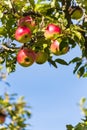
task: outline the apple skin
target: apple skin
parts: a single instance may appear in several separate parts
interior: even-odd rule
[[[40,51],[36,53],[36,63],[39,64],[43,64],[47,61],[48,57],[48,54],[46,52],[42,52]]]
[[[24,26],[19,26],[21,27],[18,27],[15,33],[15,39],[20,42],[23,43],[29,42],[31,38],[31,31],[28,27]]]
[[[61,32],[61,28],[58,26],[52,23],[53,24],[49,24],[46,28],[44,34],[45,38],[48,39],[52,39],[53,38],[55,34],[60,34]]]
[[[34,51],[33,50],[26,48],[22,48],[24,49],[20,49],[17,55],[17,61],[20,65],[24,67],[28,67],[32,65],[34,62],[36,58],[36,55]]]
[[[50,48],[51,53],[55,54],[56,55],[61,55],[65,54],[69,51],[69,47],[68,46],[64,47],[61,51],[60,48],[60,43],[56,40],[52,40],[52,42]]]
[[[18,22],[18,26],[25,26],[31,29],[32,30],[33,30],[35,26],[35,21],[31,18],[33,17],[27,16],[20,18],[20,20]]]
[[[77,8],[73,11],[73,12],[71,16],[72,19],[77,20],[82,18],[83,14],[83,10],[79,7]]]

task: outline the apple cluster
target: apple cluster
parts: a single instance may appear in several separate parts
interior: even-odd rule
[[[61,42],[57,39],[55,39],[55,35],[58,35],[62,33],[62,31],[60,27],[59,26],[52,23],[48,25],[45,30],[44,35],[46,39],[50,39],[51,41],[50,49],[51,53],[53,53],[55,55],[61,55],[67,53],[69,49],[69,47],[67,46],[63,48],[62,49],[61,51],[60,46]]]
[[[38,64],[42,64],[46,62],[48,57],[48,55],[44,52],[43,51],[35,52],[35,50],[30,49],[32,48],[24,47],[23,47],[18,51],[17,56],[17,61],[21,66],[26,67],[30,66],[35,62]],[[26,16],[26,17],[21,18],[18,23],[18,26],[15,32],[15,39],[21,43],[24,43],[22,44],[29,42],[31,40],[32,36],[32,32],[35,26],[35,22],[30,16]]]
[[[22,66],[26,67],[31,66],[35,61],[38,64],[42,64],[46,62],[47,61],[49,56],[48,55],[45,51],[41,50],[43,51],[40,50],[37,52],[30,47],[23,47],[18,51],[17,56],[17,62]],[[45,26],[44,33],[44,37],[45,39],[50,41],[51,42],[50,45],[49,49],[50,53],[54,54],[55,55],[60,55],[64,54],[68,52],[69,48],[68,46],[63,48],[62,47],[62,51],[60,48],[60,44],[61,42],[56,39],[55,36],[61,34],[62,32],[61,28],[57,25],[53,23],[49,23],[47,26],[46,28]],[[26,43],[30,41],[32,37],[32,33],[35,28],[35,21],[31,18],[33,17],[27,16],[23,17],[18,21],[18,26],[15,32],[15,39],[21,43]]]

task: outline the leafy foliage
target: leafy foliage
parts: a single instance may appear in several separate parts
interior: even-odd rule
[[[29,119],[31,115],[29,108],[30,110],[30,106],[27,106],[26,102],[24,101],[24,97],[19,97],[17,100],[15,96],[17,96],[17,94],[12,94],[10,95],[6,93],[5,94],[4,96],[0,96],[0,122],[1,122],[1,115],[4,114],[6,119],[3,121],[5,122],[0,123],[0,129],[1,130],[13,130],[11,129],[16,130],[25,130],[25,129],[29,124],[28,118]]]
[[[81,98],[79,105],[81,110],[85,117],[84,120],[83,118],[81,122],[80,122],[75,126],[70,125],[66,125],[67,130],[86,130],[87,128],[87,104],[86,103],[87,99],[83,97],[84,98]]]
[[[25,48],[31,48],[35,53],[40,52],[38,51],[45,52],[48,56],[48,57],[47,61],[56,68],[58,64],[65,65],[67,66],[71,64],[75,64],[75,66],[73,71],[74,75],[76,72],[78,77],[87,77],[87,0],[0,0],[0,73],[1,71],[0,80],[5,79],[6,77],[5,73],[2,72],[6,69],[6,73],[10,73],[15,71],[16,70],[17,60],[17,55],[20,49]],[[17,101],[14,101],[14,95],[9,95],[5,93],[4,97],[0,96],[0,111],[0,115],[3,115],[3,112],[5,117],[8,121],[2,124],[1,123],[0,129],[3,130],[24,130],[28,124],[27,124],[26,120],[28,117],[29,119],[31,114],[24,100],[24,97],[20,97]],[[35,22],[30,24],[36,25],[34,27],[30,26],[29,27],[31,31],[32,35],[30,40],[28,42],[22,43],[18,42],[16,38],[15,37],[15,33],[17,29],[20,24],[20,19],[27,16],[31,17],[34,21]],[[81,104],[80,102],[80,107],[83,112],[85,116],[85,120],[84,118],[83,121],[79,123],[75,126],[69,125],[66,126],[68,130],[86,130],[87,128],[87,109],[84,107],[85,99],[82,99]],[[53,35],[52,39],[50,38],[46,38],[44,34],[46,30],[46,29],[49,24],[53,24],[59,26],[61,29],[61,33]],[[81,51],[81,56],[79,57],[75,57],[69,61],[70,62],[64,60],[66,59],[61,59],[60,55],[64,55],[76,47],[78,45]],[[57,40],[60,46],[58,55],[55,56],[55,53],[52,52],[50,48],[52,41],[53,40]],[[68,51],[65,51],[66,47],[68,47]],[[24,26],[26,25],[21,25]]]
[[[76,64],[76,65],[73,72],[77,73],[78,77],[87,77],[87,4],[86,0],[80,1],[82,0],[68,0],[64,1],[58,0],[36,0],[38,1],[32,0],[1,0],[0,3],[0,64],[5,67],[8,73],[14,72],[16,69],[17,59],[16,61],[17,54],[20,48],[26,47],[31,48],[36,52],[40,51],[44,51],[49,54],[48,55],[48,59],[47,61],[55,67],[57,68],[57,63],[65,65],[68,65],[72,63]],[[69,46],[69,51],[77,46],[79,46],[80,49],[82,54],[81,57],[75,58],[68,62],[60,58],[59,54],[57,59],[53,60],[54,54],[50,51],[51,39],[46,39],[44,35],[45,28],[46,28],[48,24],[53,23],[59,26],[60,26],[61,30],[62,30],[61,34],[55,35],[54,34],[54,39],[60,41],[61,48],[64,48],[66,45]],[[32,33],[32,37],[30,41],[26,43],[21,44],[17,42],[14,35],[18,25],[18,21],[23,17],[25,17],[26,16],[30,16],[34,19],[35,23],[35,25],[34,29]],[[80,11],[81,9],[83,14],[81,18],[76,17],[78,14],[75,13],[75,12],[79,7]],[[74,22],[72,15],[74,13],[76,18]]]

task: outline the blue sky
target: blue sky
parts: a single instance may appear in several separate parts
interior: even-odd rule
[[[4,93],[6,91],[10,93],[18,93],[19,97],[24,95],[27,102],[32,108],[31,107],[32,116],[29,122],[32,125],[27,129],[30,130],[66,130],[66,124],[70,124],[75,125],[80,121],[83,116],[79,108],[78,103],[82,96],[83,97],[87,97],[87,80],[86,78],[82,78],[78,79],[75,74],[74,76],[73,73],[73,69],[74,65],[66,66],[58,65],[58,69],[54,68],[55,67],[50,67],[48,63],[44,63],[46,64],[40,65],[35,64],[30,67],[26,68],[24,68],[19,65],[17,65],[17,67],[16,72],[15,72],[11,74],[7,77],[7,81],[10,83],[11,87],[7,87],[4,82],[0,82],[0,94]],[[70,52],[64,56],[61,56],[65,59],[68,60],[73,57],[76,56],[80,55],[80,52],[78,47]]]

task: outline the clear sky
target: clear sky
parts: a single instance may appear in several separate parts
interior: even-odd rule
[[[51,68],[47,61],[47,63],[40,65],[35,64],[28,68],[24,68],[19,65],[17,65],[17,67],[16,72],[15,72],[11,74],[7,77],[7,81],[10,83],[11,87],[7,87],[4,82],[0,82],[0,94],[4,93],[6,91],[10,93],[18,93],[19,97],[24,95],[27,102],[32,108],[31,107],[32,116],[29,122],[32,125],[26,130],[66,130],[66,124],[70,124],[75,125],[80,121],[83,116],[80,110],[78,105],[77,105],[81,97],[87,97],[87,80],[86,78],[82,78],[78,79],[75,74],[74,76],[73,73],[73,69],[74,65],[66,66],[59,65],[57,69],[51,66]],[[71,58],[80,54],[78,47],[77,48],[72,50],[70,53],[66,54],[63,58],[68,60]]]

